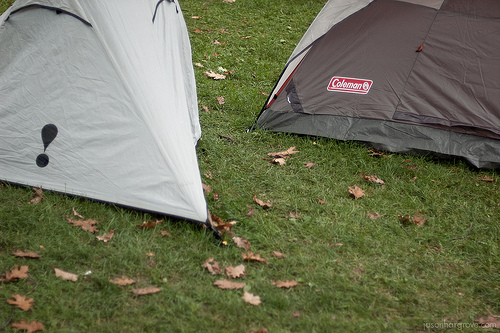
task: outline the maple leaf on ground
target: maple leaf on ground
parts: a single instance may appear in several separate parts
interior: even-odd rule
[[[66,272],[57,268],[54,268],[55,273],[56,277],[59,277],[64,280],[69,281],[76,282],[78,278],[78,276],[77,275],[72,273]]]
[[[202,108],[205,112],[210,113],[211,113],[210,109],[206,106],[205,105],[201,105]]]
[[[44,198],[42,187],[38,188],[33,188],[34,194],[33,192],[33,197],[29,202],[29,204],[39,204]]]
[[[349,191],[350,194],[356,199],[363,197],[365,195],[365,191],[360,188],[356,185],[353,186],[355,187],[348,187]]]
[[[269,200],[265,202],[263,200],[259,199],[255,196],[254,195],[253,199],[258,205],[264,208],[268,208],[272,207],[272,205]]]
[[[18,268],[16,264],[13,269],[6,272],[5,275],[5,279],[0,278],[0,282],[9,282],[18,281],[19,279],[23,279],[28,277],[29,266],[22,266]]]
[[[222,96],[218,96],[217,99],[218,104],[221,105],[225,104],[225,98]]]
[[[283,259],[287,257],[287,256],[282,253],[278,251],[272,251],[272,255],[278,259]]]
[[[140,288],[134,289],[131,290],[132,293],[138,296],[140,296],[158,293],[162,291],[161,290],[160,288],[151,286],[151,287]]]
[[[255,255],[252,251],[248,251],[247,253],[242,253],[243,260],[252,261],[264,262],[267,263],[267,261],[265,258],[261,258],[259,253]]]
[[[245,237],[233,237],[232,239],[238,248],[242,248],[248,251],[250,247],[250,242],[245,239]]]
[[[268,153],[267,155],[272,157],[279,158],[279,157],[284,158],[288,158],[293,154],[299,153],[301,151],[296,151],[295,149],[296,147],[294,146],[287,149],[287,150],[276,152]]]
[[[105,233],[101,236],[96,236],[96,240],[97,239],[104,242],[105,243],[109,242],[112,238],[114,234],[114,230],[110,230],[109,233]]]
[[[499,316],[489,315],[488,317],[478,318],[477,318],[473,321],[477,323],[484,329],[492,328],[493,329],[500,329],[500,321],[498,320]]]
[[[273,164],[279,165],[281,166],[286,165],[286,161],[285,158],[279,157],[277,158],[272,158],[274,159],[270,162]]]
[[[362,173],[363,180],[364,179],[368,181],[373,182],[375,182],[374,183],[382,185],[382,188],[385,188],[385,182],[379,178],[378,177],[377,175],[365,175],[365,173]]]
[[[419,215],[419,212],[416,212],[413,218],[413,222],[418,226],[423,226],[427,219],[424,215]]]
[[[158,224],[162,223],[164,221],[160,219],[159,219],[155,221],[146,222],[148,221],[143,221],[142,224],[138,225],[137,226],[137,227],[142,228],[153,228]]]
[[[15,294],[11,296],[15,299],[14,300],[8,299],[7,302],[8,303],[17,307],[24,311],[28,311],[29,310],[33,307],[34,303],[33,298],[29,299],[26,299],[26,296],[24,296],[17,294]]]
[[[277,281],[273,281],[272,284],[279,288],[284,288],[288,289],[294,287],[298,285],[298,282],[296,281],[292,281],[288,280],[284,281],[279,280]]]
[[[29,323],[25,321],[21,321],[19,322],[15,322],[11,324],[11,326],[19,330],[24,330],[28,332],[26,333],[30,333],[38,331],[43,331],[44,327],[42,323],[33,321]]]
[[[200,63],[195,63],[194,66],[202,68],[205,66]]]
[[[227,267],[225,268],[226,274],[229,278],[240,278],[246,275],[246,270],[244,265],[242,264],[241,264],[237,266],[233,266]]]
[[[88,231],[92,233],[95,233],[99,231],[95,225],[98,223],[96,220],[89,219],[85,220],[77,220],[66,216],[66,218],[67,222],[75,226],[77,226],[81,227],[84,231]]]
[[[247,205],[247,207],[249,210],[246,215],[250,217],[254,216],[255,212],[255,211],[254,207]]]
[[[246,291],[244,291],[242,298],[246,303],[257,306],[261,304],[261,301],[260,296],[256,295],[253,294]]]
[[[382,217],[382,215],[378,213],[372,212],[368,212],[367,215],[368,215],[370,219],[375,220],[376,220],[381,217]]]
[[[82,219],[84,218],[83,216],[76,211],[74,207],[72,207],[72,209],[74,216],[76,216]]]
[[[311,162],[305,162],[304,164],[306,168],[310,169],[316,166],[318,166],[318,164]]]
[[[41,257],[41,255],[35,252],[29,252],[31,251],[25,252],[24,252],[20,250],[17,250],[11,254],[17,257],[29,258],[36,259],[37,259]]]
[[[243,289],[246,285],[246,283],[241,282],[234,282],[229,280],[221,279],[223,280],[218,280],[213,283],[216,286],[220,289]]]
[[[196,28],[194,28],[194,32],[197,33],[203,33],[200,29]]]
[[[220,74],[216,73],[211,70],[209,71],[205,71],[204,74],[206,76],[214,79],[215,80],[223,80],[227,77],[223,74]]]
[[[222,271],[219,263],[215,261],[214,262],[214,258],[210,257],[201,265],[203,268],[207,269],[208,272],[213,275],[217,275],[221,273]]]
[[[209,185],[202,183],[202,187],[204,191],[204,193],[205,195],[210,193],[211,191],[211,187]]]
[[[233,234],[232,227],[237,224],[237,221],[224,222],[222,219],[214,214],[209,214],[209,221],[212,225],[214,227],[222,234],[224,233]]]
[[[121,277],[117,277],[113,279],[109,279],[109,283],[110,282],[116,285],[125,286],[133,284],[137,283],[136,282],[136,281],[123,275]]]

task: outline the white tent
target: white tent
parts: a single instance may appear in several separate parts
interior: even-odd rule
[[[201,134],[198,116],[196,89],[187,29],[179,5],[175,1],[141,0],[17,0],[0,18],[0,180],[94,199],[205,223],[208,217],[195,148]]]

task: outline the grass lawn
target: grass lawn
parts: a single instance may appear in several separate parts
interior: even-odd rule
[[[11,324],[23,321],[43,323],[46,332],[365,332],[488,331],[479,327],[480,318],[500,319],[500,227],[499,172],[473,169],[460,159],[436,159],[431,156],[400,155],[372,156],[368,148],[359,143],[260,131],[248,132],[293,49],[326,0],[237,0],[232,3],[219,0],[185,0],[180,2],[191,37],[196,76],[203,136],[198,146],[200,171],[210,190],[206,195],[210,211],[225,222],[236,221],[230,233],[222,235],[229,245],[220,247],[212,235],[193,223],[44,191],[44,201],[30,205],[34,190],[0,183],[0,276],[22,265],[29,268],[28,277],[0,284],[0,331],[15,332]],[[96,235],[67,223],[67,216],[74,217],[73,209],[84,217],[98,222],[99,235],[114,231],[113,239],[106,243],[96,239]],[[237,247],[232,237],[244,237],[254,254],[258,254],[267,261],[243,260],[244,249]],[[268,153],[286,150],[292,146],[297,150],[282,166],[270,163]],[[31,310],[25,312],[8,303],[16,293],[35,300]],[[247,284],[243,289],[222,290],[213,283],[223,279]],[[212,275],[202,266],[209,257],[221,265],[221,275]],[[245,273],[238,278],[227,277],[225,268],[245,265]],[[54,267],[78,275],[75,283],[55,276]],[[137,283],[121,287],[108,281],[126,275]],[[162,291],[140,297],[131,290],[155,286]],[[17,250],[37,252],[42,258],[32,259],[11,255]],[[241,298],[246,292],[260,297],[260,305],[249,304]],[[214,80],[203,74],[211,70],[218,73],[229,72],[224,80]],[[355,200],[348,191],[356,185],[365,191],[364,196]],[[288,281],[298,284],[290,288],[279,288],[276,281]],[[144,222],[162,221],[149,228],[136,227]],[[272,205],[268,209],[257,204],[254,197]],[[365,179],[375,174],[385,185]],[[8,2],[0,1],[0,11],[4,11]],[[278,259],[276,251],[286,256]]]

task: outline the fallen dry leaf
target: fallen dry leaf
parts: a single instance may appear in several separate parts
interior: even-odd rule
[[[148,221],[143,221],[142,224],[136,226],[139,228],[153,228],[158,224],[162,223],[164,221],[160,219],[159,219],[155,221],[146,222]]]
[[[232,237],[234,243],[235,243],[238,248],[242,248],[248,251],[250,247],[250,242],[245,239],[245,237]]]
[[[382,188],[385,188],[385,182],[376,175],[365,175],[365,173],[362,173],[363,180],[364,179],[368,181],[373,182],[375,182],[374,183],[382,185]]]
[[[419,215],[419,212],[416,212],[413,218],[413,222],[418,226],[423,226],[427,219],[424,215]]]
[[[289,217],[290,218],[297,219],[301,218],[301,217],[299,213],[290,211],[289,214],[288,218]]]
[[[239,39],[249,39],[252,37],[250,36],[246,36],[241,38]]]
[[[305,162],[304,164],[306,168],[310,169],[316,166],[318,166],[318,164],[311,162]]]
[[[23,279],[28,277],[29,266],[22,266],[18,268],[16,264],[13,269],[6,272],[5,275],[5,279],[0,278],[0,282],[9,282],[18,281],[19,279]]]
[[[479,180],[487,182],[494,182],[495,180],[495,179],[486,175],[485,175]]]
[[[246,283],[241,282],[235,282],[228,280],[222,279],[224,280],[218,280],[214,282],[215,287],[216,286],[220,289],[243,289],[246,285]]]
[[[217,40],[216,40],[212,43],[215,45],[226,45],[226,43],[224,42],[220,42]]]
[[[226,233],[230,234],[234,234],[233,230],[232,232],[232,227],[237,224],[237,221],[224,222],[222,219],[214,214],[209,214],[209,218],[210,222],[221,234]]]
[[[378,213],[372,212],[368,212],[367,215],[368,215],[370,219],[375,220],[376,220],[381,217],[382,217],[382,215]]]
[[[26,296],[24,296],[17,294],[13,294],[15,295],[10,296],[14,298],[14,300],[8,299],[7,302],[8,303],[17,307],[24,311],[28,311],[29,310],[33,307],[34,303],[34,302],[33,298],[29,299],[26,299]]]
[[[272,207],[272,205],[269,200],[265,202],[263,200],[259,199],[255,196],[254,195],[253,199],[258,205],[264,208],[268,208]]]
[[[287,257],[287,256],[282,253],[278,251],[272,251],[272,255],[278,259],[283,259]]]
[[[233,3],[236,1],[234,0],[223,0],[223,2],[229,3]]]
[[[200,29],[196,28],[193,29],[195,33],[203,33]]]
[[[105,233],[101,236],[96,236],[96,240],[97,239],[104,242],[105,243],[109,242],[112,238],[114,234],[114,230],[110,230],[109,233]]]
[[[94,226],[98,223],[97,221],[92,219],[82,220],[77,220],[66,216],[66,218],[67,222],[75,226],[78,226],[82,228],[82,230],[87,231],[94,233],[98,232],[98,230],[96,226]]]
[[[218,96],[217,99],[218,104],[221,105],[225,104],[225,98],[222,96]]]
[[[83,216],[76,211],[74,207],[72,207],[73,215],[82,219],[84,218]]]
[[[355,187],[348,187],[349,193],[356,199],[363,197],[365,193],[365,191],[360,188],[356,185],[353,186]]]
[[[254,216],[255,212],[255,211],[254,207],[247,205],[247,207],[249,210],[246,215],[250,217]]]
[[[292,281],[288,280],[284,281],[279,280],[277,281],[273,281],[272,284],[279,288],[284,288],[288,289],[294,287],[298,285],[298,282],[296,281]]]
[[[217,275],[221,273],[222,271],[219,263],[215,261],[214,262],[214,258],[210,257],[201,265],[203,268],[207,269],[208,272],[213,275]]]
[[[206,112],[211,113],[210,109],[206,106],[205,105],[201,105],[202,109]]]
[[[133,284],[137,283],[136,282],[136,281],[123,275],[121,277],[117,277],[113,279],[109,279],[109,283],[110,282],[116,285],[125,286]]]
[[[210,193],[211,191],[211,187],[209,185],[202,183],[202,185],[204,192],[205,195]]]
[[[21,321],[19,322],[15,322],[11,324],[11,326],[19,330],[24,330],[28,332],[26,333],[30,333],[38,331],[43,331],[44,327],[42,323],[33,321],[29,323],[25,321]]]
[[[225,268],[226,274],[229,278],[240,278],[246,275],[246,270],[244,265],[242,264],[241,264],[237,266],[233,266],[227,267]]]
[[[246,291],[244,291],[242,298],[246,303],[257,306],[261,304],[261,300],[259,296],[257,295],[255,295]]]
[[[293,316],[295,318],[300,318],[301,317],[301,313],[298,311],[294,313]]]
[[[19,257],[28,258],[37,259],[41,257],[42,256],[35,252],[29,252],[31,251],[25,252],[24,252],[20,250],[16,250],[13,254],[14,256]]]
[[[500,316],[494,316],[490,314],[488,317],[477,318],[473,321],[479,324],[484,329],[492,328],[493,329],[500,329],[500,322],[497,318]]]
[[[165,230],[161,230],[160,233],[163,237],[169,236],[170,238],[171,236],[171,234]]]
[[[273,158],[272,163],[272,164],[276,164],[281,166],[286,165],[286,161],[285,158],[279,157],[277,158]]]
[[[267,264],[267,260],[265,258],[261,258],[259,253],[255,255],[252,251],[248,251],[247,253],[242,253],[243,260],[251,261],[266,262]]]
[[[288,158],[293,154],[299,153],[301,151],[296,151],[295,149],[296,147],[294,146],[287,149],[287,150],[276,152],[268,153],[267,155],[272,157],[279,158],[279,157],[284,158]]]
[[[316,198],[319,204],[325,204],[325,201],[319,198]]]
[[[149,287],[134,289],[131,290],[132,293],[138,296],[140,296],[158,293],[161,292],[161,288],[151,286]]]
[[[59,277],[64,280],[69,281],[76,282],[78,278],[78,276],[77,275],[72,273],[66,272],[57,268],[54,268],[54,270],[57,278],[58,277]]]
[[[33,192],[33,197],[29,202],[29,204],[33,204],[35,205],[40,203],[44,198],[42,187],[38,188],[33,188],[34,194]]]
[[[209,71],[205,71],[204,74],[206,76],[214,79],[215,80],[223,80],[227,77],[223,74],[216,73],[211,70]]]

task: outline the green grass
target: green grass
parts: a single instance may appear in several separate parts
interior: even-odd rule
[[[269,93],[293,48],[326,1],[237,0],[233,2],[184,0],[181,4],[191,36],[194,63],[200,62],[205,68],[195,67],[203,135],[198,148],[199,163],[204,182],[213,188],[207,199],[210,210],[225,221],[236,220],[235,235],[249,239],[253,251],[268,259],[268,264],[247,262],[246,290],[261,297],[262,305],[255,306],[242,302],[242,290],[220,290],[213,286],[214,281],[225,276],[211,276],[200,266],[211,256],[224,267],[242,264],[241,252],[225,234],[229,246],[218,246],[213,237],[194,224],[169,218],[151,230],[136,228],[144,221],[154,221],[157,216],[87,200],[46,192],[44,202],[31,206],[32,189],[3,184],[0,188],[0,274],[20,265],[29,265],[29,278],[16,282],[0,284],[0,327],[9,321],[13,307],[5,301],[18,293],[35,299],[35,306],[29,311],[14,310],[12,321],[41,321],[48,332],[255,332],[264,326],[270,332],[390,332],[425,331],[425,323],[452,323],[473,324],[476,318],[500,313],[499,267],[500,211],[498,172],[473,169],[460,160],[394,154],[386,159],[369,156],[367,147],[357,143],[260,131],[247,133],[267,97],[259,92]],[[111,243],[101,243],[93,235],[67,223],[65,217],[72,214],[73,207],[86,218],[98,220],[101,232],[115,230]],[[267,153],[286,149],[294,145],[300,153],[292,155],[285,166],[271,165]],[[423,226],[401,225],[397,215],[413,215],[418,211],[429,219]],[[155,295],[135,296],[129,292],[133,287],[159,286],[163,291]],[[123,274],[138,281],[137,286],[119,287],[107,281]],[[205,70],[218,71],[219,66],[233,72],[220,82],[202,75]],[[77,282],[68,282],[55,277],[54,267],[80,275]],[[15,250],[36,251],[43,256],[39,259],[22,259],[10,255]],[[273,280],[297,280],[300,285],[289,290],[275,288]],[[377,175],[386,182],[385,188],[362,179],[361,173]],[[363,198],[354,200],[347,190],[356,184],[367,192]],[[263,210],[253,202],[253,195],[274,205]],[[271,251],[280,251],[288,256],[284,259],[272,258]],[[368,217],[367,212],[377,212],[383,216],[374,221]],[[218,105],[216,96],[225,96],[226,104]],[[311,169],[304,168],[305,161],[319,164]],[[485,175],[496,179],[493,183],[480,181]],[[160,230],[167,230],[172,236],[162,238]],[[254,216],[247,216],[249,206],[254,208]],[[234,143],[219,136],[231,136]],[[301,216],[291,219],[290,211]],[[226,45],[214,45],[214,39]],[[14,332],[9,325],[3,331]]]

